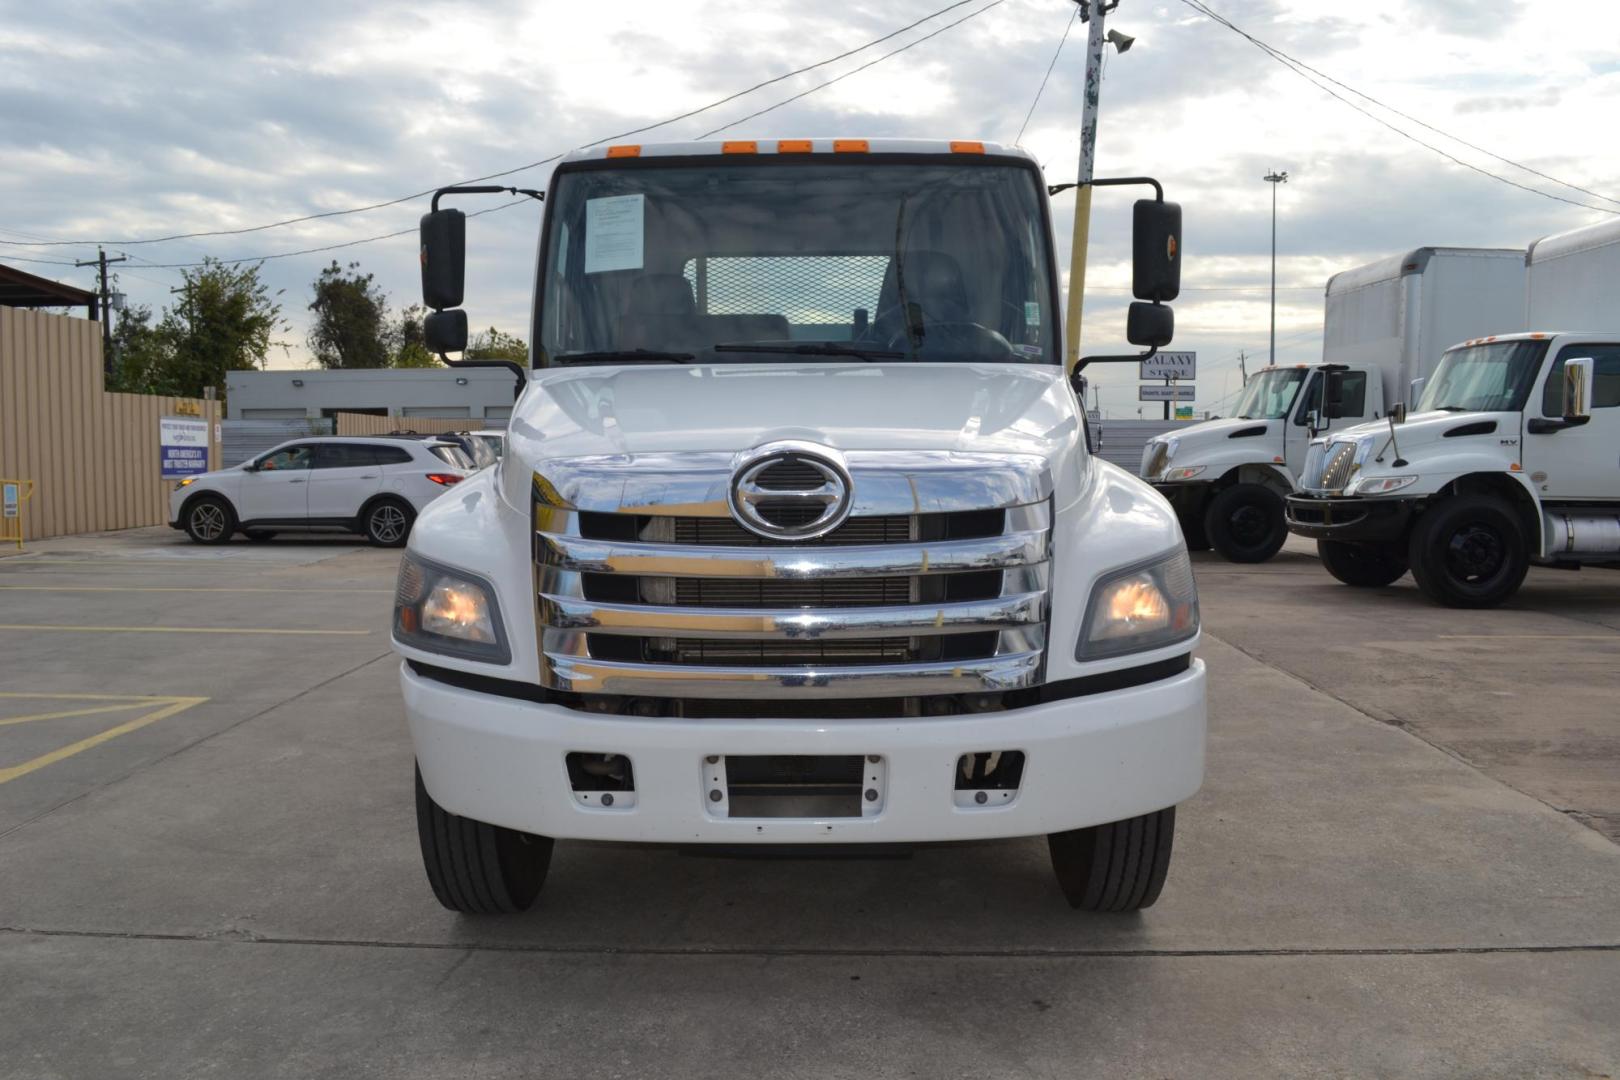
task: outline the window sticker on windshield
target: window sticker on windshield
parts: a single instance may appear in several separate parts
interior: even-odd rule
[[[1039,326],[1041,321],[1040,316],[1041,315],[1039,302],[1034,301],[1026,301],[1024,305],[1024,318],[1026,325],[1033,326]]]
[[[588,199],[586,205],[585,274],[643,268],[644,248],[644,194],[636,194]]]

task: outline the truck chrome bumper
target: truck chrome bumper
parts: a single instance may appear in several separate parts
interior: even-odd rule
[[[1290,531],[1303,537],[1357,543],[1386,543],[1398,541],[1405,537],[1417,504],[1416,500],[1406,499],[1313,496],[1296,494],[1286,497],[1286,519]]]
[[[1177,804],[1194,794],[1202,783],[1206,722],[1204,665],[1195,659],[1185,671],[1160,681],[1007,711],[951,716],[860,720],[830,719],[685,720],[602,715],[454,686],[401,666],[401,686],[418,762],[429,793],[445,809],[464,817],[556,838],[681,843],[907,843],[1036,835],[1125,819]],[[801,756],[877,757],[882,773],[881,797],[856,817],[731,817],[713,798],[712,757]],[[1021,781],[1011,797],[978,805],[954,788],[961,755],[1015,750],[1026,756]],[[631,761],[635,793],[608,808],[573,791],[565,763],[569,753],[620,754]]]

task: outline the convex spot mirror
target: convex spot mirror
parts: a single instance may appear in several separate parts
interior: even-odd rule
[[[423,304],[436,311],[460,307],[464,294],[465,247],[465,214],[457,209],[440,209],[423,215],[420,224],[420,252]]]
[[[462,352],[468,344],[468,323],[466,311],[459,310],[433,311],[425,317],[423,324],[424,344],[429,351],[436,353]]]
[[[1127,320],[1127,340],[1133,345],[1154,348],[1162,348],[1171,343],[1174,333],[1174,316],[1171,307],[1160,304],[1134,302],[1129,305]]]
[[[1595,377],[1593,358],[1570,358],[1563,363],[1563,418],[1567,420],[1583,420],[1588,418]]]
[[[1179,294],[1181,255],[1182,210],[1178,203],[1146,199],[1135,202],[1133,212],[1133,294],[1136,299],[1163,303],[1175,300]]]

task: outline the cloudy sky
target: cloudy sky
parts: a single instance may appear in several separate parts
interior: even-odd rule
[[[292,324],[274,366],[302,366],[310,280],[333,255],[373,271],[399,307],[416,299],[414,224],[426,200],[239,235],[135,245],[131,239],[237,228],[388,200],[463,178],[511,168],[688,110],[871,40],[942,8],[949,0],[680,0],[300,3],[0,1],[0,261],[89,287],[91,273],[58,263],[94,257],[94,246],[44,247],[38,240],[104,241],[127,256],[120,282],[133,301],[162,308],[181,275],[167,264],[285,253],[411,229],[402,237],[264,263]],[[1343,104],[1181,0],[1123,0],[1107,24],[1137,38],[1129,54],[1109,56],[1103,85],[1097,175],[1155,174],[1184,206],[1186,262],[1175,347],[1199,352],[1199,407],[1217,406],[1237,389],[1239,350],[1263,363],[1267,346],[1271,168],[1291,174],[1279,194],[1278,361],[1318,359],[1324,281],[1333,272],[1423,244],[1522,247],[1540,236],[1599,220],[1620,204],[1620,142],[1605,136],[1620,115],[1620,4],[1612,0],[1406,0],[1401,4],[1306,0],[1208,0],[1213,9],[1278,50],[1445,133],[1440,135],[1335,89],[1395,126],[1483,170],[1597,210],[1521,190],[1449,160]],[[733,137],[851,134],[1014,139],[1075,5],[1069,0],[1002,0],[982,13],[836,84],[727,131]],[[480,218],[471,225],[468,309],[473,323],[524,333],[539,207],[532,203]],[[1118,349],[1124,326],[1130,193],[1097,196],[1084,328],[1087,349]],[[1076,175],[1085,31],[1077,23],[1022,140],[1057,183]],[[975,0],[872,49],[639,137],[690,138],[800,92],[984,7]],[[1112,416],[1136,414],[1134,371],[1108,371],[1101,403]],[[1072,195],[1055,200],[1062,264],[1067,266]],[[516,174],[514,182],[543,187],[545,167]],[[1557,181],[1513,167],[1480,150],[1532,167]]]

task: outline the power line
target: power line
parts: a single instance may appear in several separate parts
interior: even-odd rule
[[[935,37],[1001,4],[1005,0],[992,0],[992,2],[962,17],[853,69],[748,115],[729,122],[700,135],[698,139],[706,139],[728,129],[757,118],[852,76]]]
[[[42,240],[30,242],[0,240],[0,244],[23,246],[92,246],[99,244],[116,247],[142,245],[189,239],[247,234],[317,220],[378,210],[432,195],[437,187],[366,205],[304,215],[259,225],[234,229],[209,230],[155,237],[112,241],[77,240]],[[840,61],[889,40],[974,0],[956,0],[915,21],[852,49],[761,82],[681,114],[653,123],[596,139],[574,149],[580,149],[646,132],[696,116],[764,88]],[[503,177],[552,163],[565,155],[558,153],[520,166],[454,182],[458,184],[472,184]],[[943,31],[936,31],[910,44],[916,44]],[[775,108],[798,98],[802,94],[771,107]],[[895,54],[891,52],[872,64]],[[829,82],[804,93],[810,93]]]
[[[1021,140],[1045,89],[1074,24],[1078,18],[1081,9],[1077,6],[1070,14],[1059,42],[1016,136],[1013,145],[1021,145]]]
[[[1620,215],[1620,210],[1594,205],[1529,186],[1476,165],[1426,141],[1381,117],[1306,74],[1306,66],[1236,26],[1198,0],[1181,0],[1186,6],[1245,38],[1297,75],[1337,100],[1393,132],[1455,163],[1496,181],[1542,197],[1602,213]],[[1462,145],[1473,146],[1436,128],[1431,129]],[[1375,99],[1345,86],[1349,91],[1376,103]],[[1573,184],[1554,179],[1558,183],[1574,188]],[[1516,165],[1508,159],[1497,158]]]

